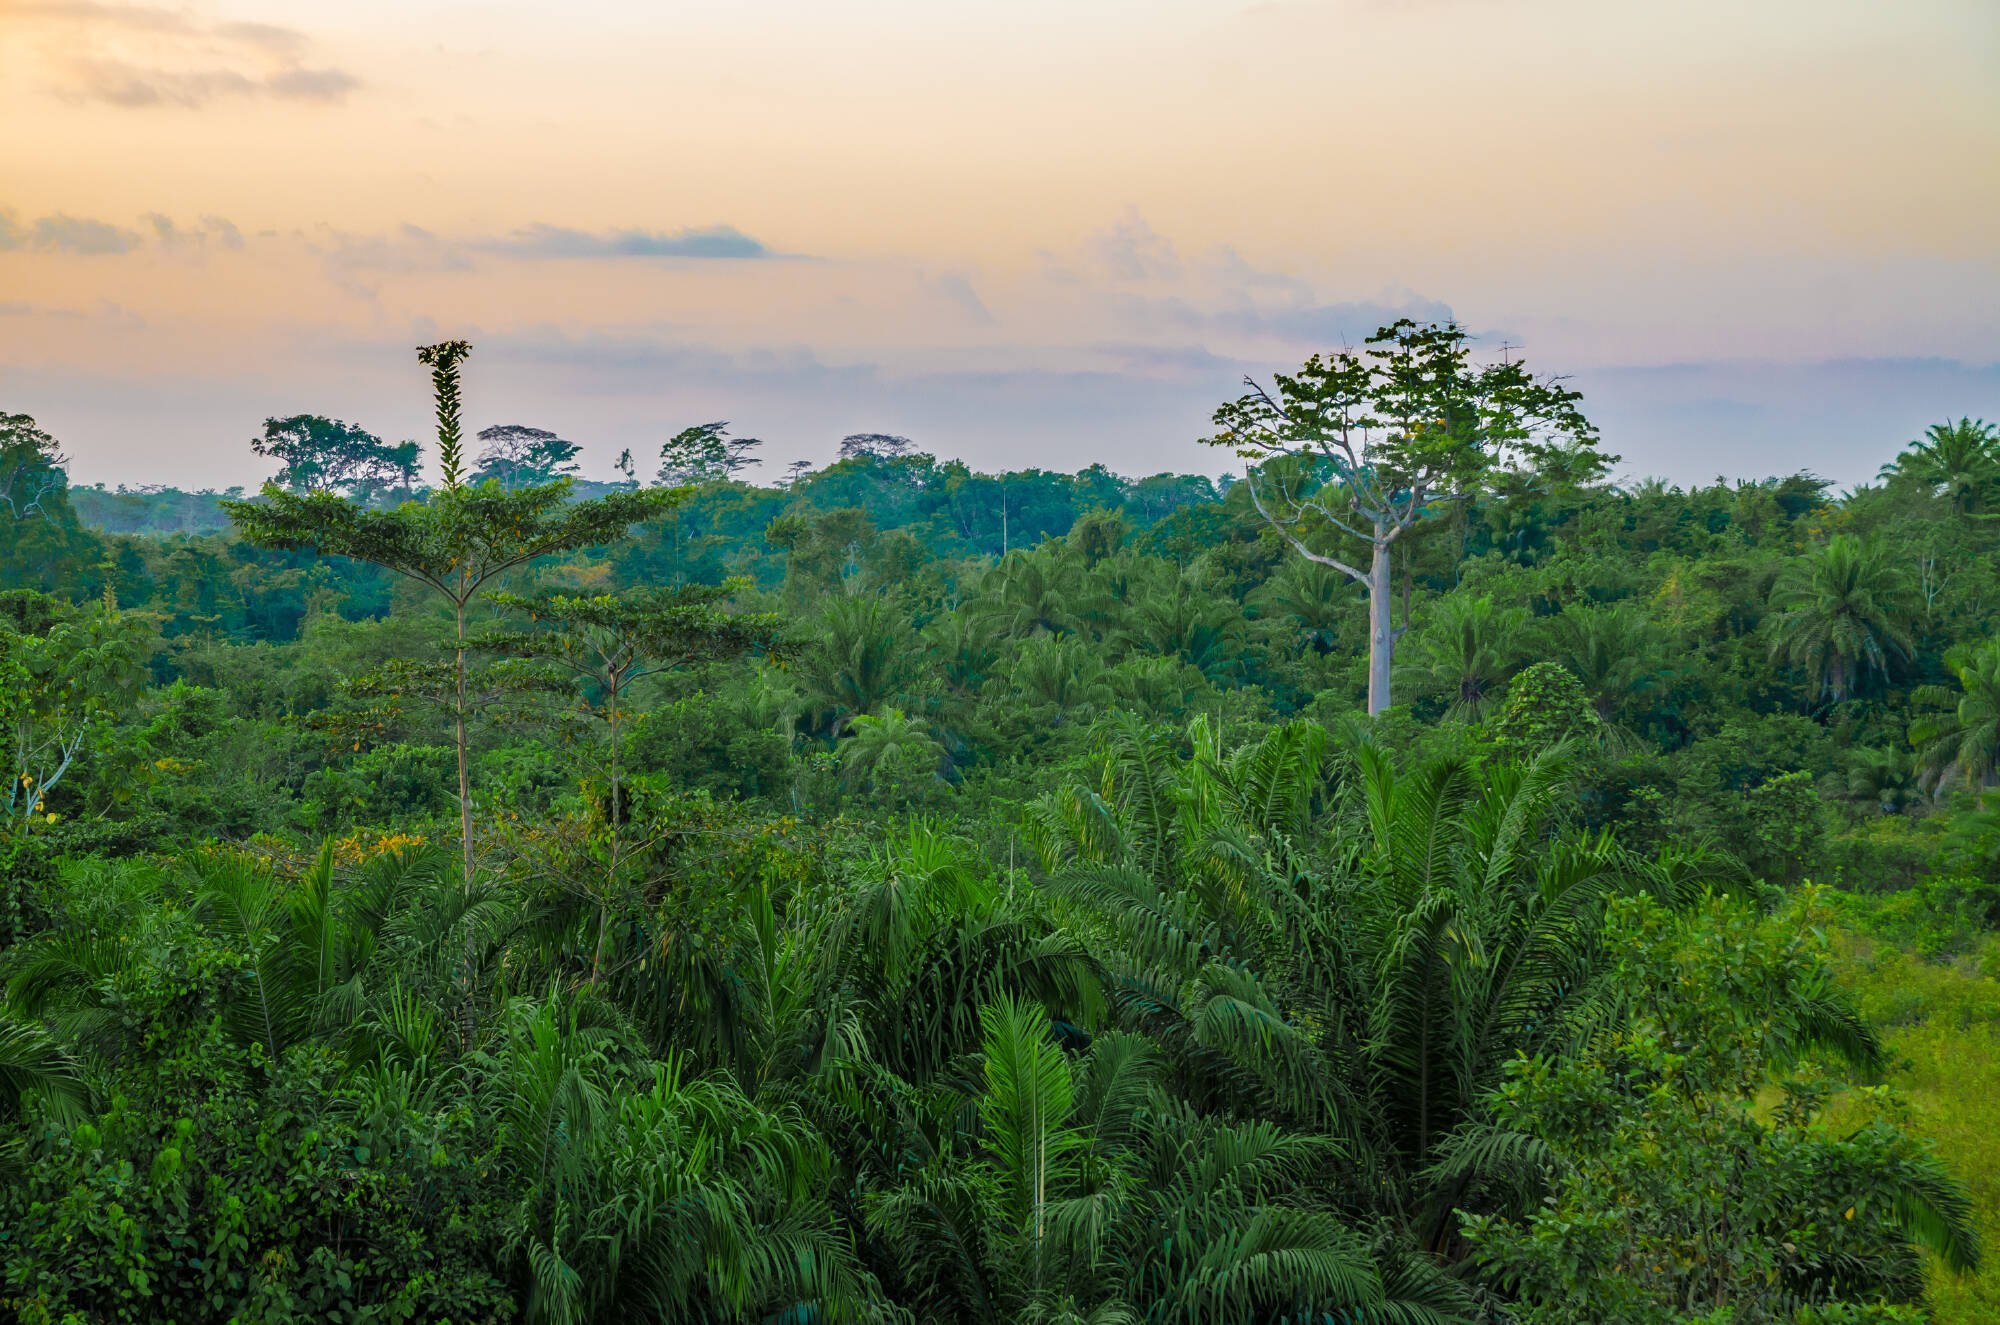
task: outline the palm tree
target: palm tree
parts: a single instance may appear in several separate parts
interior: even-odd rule
[[[608,1008],[584,996],[564,1007],[556,1000],[517,1000],[505,1010],[500,1066],[482,1103],[501,1121],[497,1159],[518,1195],[506,1241],[526,1280],[525,1317],[539,1325],[574,1325],[603,1320],[865,1319],[875,1317],[879,1296],[824,1199],[829,1173],[828,1155],[815,1130],[793,1108],[763,1109],[726,1081],[683,1078],[674,1063],[652,1067],[647,1085],[631,1088],[622,1021]]]
[[[1946,654],[1946,663],[1958,680],[1961,688],[1952,712],[1920,718],[1911,724],[1910,743],[1917,748],[1925,783],[1936,793],[1953,780],[1973,788],[1991,780],[2000,765],[2000,638],[1974,647],[1959,646]],[[1917,702],[1941,705],[1953,704],[1954,696],[1942,686],[1920,687],[1912,696]]]
[[[1897,813],[1907,808],[1918,796],[1921,777],[1910,751],[1869,747],[1855,747],[1848,752],[1845,788],[1846,798],[1853,802],[1871,805],[1882,815]]]
[[[945,679],[954,687],[967,692],[977,692],[1001,656],[990,617],[960,611],[946,614],[926,625],[924,636],[939,659]]]
[[[1352,581],[1337,571],[1302,559],[1290,559],[1264,584],[1260,597],[1274,615],[1289,616],[1296,624],[1304,643],[1322,655],[1332,650],[1341,621],[1355,616],[1359,605]]]
[[[1913,645],[1905,627],[1908,575],[1890,562],[1888,550],[1873,536],[1863,539],[1842,534],[1786,564],[1771,592],[1770,605],[1780,610],[1772,626],[1771,656],[1802,668],[1814,679],[1816,696],[1835,704],[1847,699],[1860,681],[1871,674],[1886,676],[1891,658],[1907,658]]]
[[[8,1020],[0,1020],[0,1098],[10,1110],[20,1108],[27,1099],[39,1098],[59,1106],[72,1106],[81,1102],[86,1093],[79,1063],[44,1027]]]
[[[1053,725],[1061,725],[1074,715],[1091,715],[1108,706],[1113,693],[1104,680],[1105,669],[1095,650],[1075,637],[1042,637],[1027,640],[1007,674],[1010,684],[1029,704],[1053,710]]]
[[[1505,683],[1519,659],[1522,629],[1527,619],[1526,608],[1497,608],[1489,597],[1452,596],[1434,603],[1417,639],[1423,657],[1405,665],[1405,674],[1418,684],[1447,697],[1446,719],[1458,722],[1479,722],[1501,695]]]
[[[844,774],[852,786],[867,786],[889,795],[908,795],[911,782],[922,778],[935,782],[943,748],[930,735],[922,719],[911,719],[901,709],[889,708],[880,717],[861,715],[854,718],[840,752]]]
[[[982,577],[979,596],[967,603],[965,611],[991,620],[1005,635],[1021,637],[1039,634],[1061,634],[1077,628],[1074,605],[1081,592],[1082,563],[1050,549],[1011,552]]]
[[[957,1127],[926,1165],[874,1199],[868,1211],[869,1230],[891,1250],[903,1293],[928,1321],[1186,1322],[1325,1319],[1386,1320],[1442,1325],[1471,1317],[1469,1295],[1422,1263],[1382,1252],[1343,1218],[1308,1195],[1334,1153],[1328,1139],[1291,1133],[1269,1122],[1206,1118],[1174,1100],[1166,1088],[1171,1066],[1145,1037],[1117,1031],[1094,1036],[1085,1054],[1069,1056],[1043,1008],[1005,999],[982,1009],[981,1069],[976,1080],[977,1140],[968,1145]]]
[[[1607,731],[1614,728],[1617,710],[1650,683],[1642,669],[1642,658],[1655,641],[1656,630],[1636,603],[1623,602],[1596,608],[1574,607],[1553,618],[1546,630],[1549,655],[1578,678]]]
[[[903,614],[880,594],[835,597],[827,608],[824,632],[807,647],[799,663],[800,680],[809,709],[825,718],[831,735],[836,741],[845,725],[856,715],[873,713],[900,694],[916,674],[917,650]]]
[[[1183,718],[1200,694],[1214,692],[1207,677],[1198,669],[1175,657],[1136,656],[1126,659],[1103,674],[1120,707],[1149,717],[1177,721]]]
[[[1605,838],[1562,828],[1559,812],[1571,785],[1562,752],[1547,752],[1526,766],[1480,769],[1465,759],[1440,761],[1404,776],[1372,745],[1337,752],[1319,725],[1295,721],[1228,753],[1206,718],[1191,724],[1184,757],[1167,738],[1122,715],[1104,726],[1106,774],[1100,782],[1069,785],[1030,806],[1027,837],[1056,892],[1099,915],[1114,940],[1104,946],[1107,989],[1122,1026],[1160,1045],[1174,1094],[1196,1109],[1259,1119],[1337,1140],[1352,1167],[1345,1176],[1371,1216],[1390,1216],[1440,1246],[1456,1228],[1454,1211],[1484,1173],[1476,1163],[1447,1164],[1511,1063],[1524,1054],[1559,1057],[1598,1012],[1597,930],[1607,894],[1644,888],[1674,899],[1697,890],[1716,868],[1699,853],[1638,859]],[[1332,830],[1332,846],[1308,856],[1303,846]]]
[[[1119,641],[1137,652],[1164,657],[1176,657],[1201,670],[1212,679],[1220,679],[1232,670],[1243,625],[1240,612],[1226,596],[1196,591],[1186,575],[1179,575],[1169,590],[1141,598],[1134,606],[1130,620],[1119,634]]]
[[[1954,423],[1949,421],[1931,426],[1920,440],[1910,445],[1896,460],[1882,469],[1881,477],[1908,477],[1947,501],[1953,514],[1988,514],[2000,500],[2000,430],[1982,420],[1962,418]]]

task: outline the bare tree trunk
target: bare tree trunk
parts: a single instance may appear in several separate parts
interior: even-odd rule
[[[611,845],[609,867],[599,908],[599,926],[590,982],[593,989],[598,985],[608,943],[609,914],[613,892],[616,887],[621,857],[621,826],[620,815],[621,789],[619,759],[619,704],[618,687],[610,689],[609,716],[611,747],[609,756]]]
[[[466,679],[465,602],[461,597],[456,604],[456,685],[455,734],[460,802],[464,885],[469,896],[472,888],[474,876],[466,718]]]
[[[1384,526],[1377,523],[1367,584],[1370,614],[1368,713],[1372,718],[1391,705],[1391,670],[1396,633],[1392,622],[1393,600],[1391,552]]]
[[[466,652],[464,579],[461,575],[461,593],[456,602],[456,676],[455,733],[461,812],[463,883],[469,909],[475,877],[473,846],[471,836],[472,818],[470,798],[466,702]],[[467,926],[463,957],[464,969],[460,1023],[462,1050],[469,1049],[476,1030],[476,1011],[473,1002],[477,951],[472,928]]]

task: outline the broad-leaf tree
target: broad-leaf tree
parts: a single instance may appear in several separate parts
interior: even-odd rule
[[[1247,378],[1249,393],[1218,408],[1210,444],[1229,447],[1253,463],[1247,474],[1258,514],[1301,556],[1341,572],[1366,589],[1370,613],[1368,711],[1372,716],[1390,705],[1394,647],[1402,631],[1391,624],[1392,549],[1441,504],[1472,499],[1509,463],[1570,482],[1599,474],[1607,460],[1595,450],[1595,430],[1578,408],[1581,394],[1552,379],[1537,379],[1512,355],[1481,368],[1472,366],[1469,333],[1454,323],[1420,324],[1404,318],[1368,337],[1365,350],[1312,356],[1296,375],[1277,374],[1270,390]],[[1356,543],[1365,551],[1365,565],[1344,550]]]
[[[521,425],[494,425],[481,430],[477,436],[483,446],[471,478],[472,483],[497,482],[502,488],[513,489],[548,484],[566,476],[574,476],[578,468],[575,457],[582,448],[547,430]]]
[[[685,428],[661,446],[658,479],[659,483],[678,485],[706,482],[732,477],[740,470],[763,463],[752,453],[764,444],[758,438],[729,436],[727,421],[715,421]]]
[[[413,440],[391,446],[359,426],[317,415],[302,414],[283,418],[266,418],[263,435],[251,441],[252,451],[278,461],[283,466],[274,483],[298,493],[344,493],[365,505],[390,492],[407,492],[415,486],[419,462],[419,447]]]
[[[120,713],[135,702],[144,673],[143,631],[139,620],[107,608],[74,609],[29,589],[0,592],[0,726],[4,726],[8,786],[0,803],[9,831],[24,832],[33,821],[54,816],[47,800]]]

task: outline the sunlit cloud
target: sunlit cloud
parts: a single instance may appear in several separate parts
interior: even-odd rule
[[[227,219],[211,215],[201,217],[198,224],[192,227],[181,226],[164,214],[153,212],[142,218],[153,228],[156,243],[162,248],[171,251],[200,250],[212,241],[222,250],[239,251],[245,247],[245,241],[239,229]]]
[[[29,224],[18,223],[10,212],[0,211],[0,250],[20,250],[93,256],[129,253],[143,242],[140,233],[101,220],[75,217],[60,213],[44,216]]]
[[[337,103],[362,84],[355,75],[338,68],[310,63],[312,41],[295,29],[269,23],[211,20],[180,10],[151,6],[72,2],[13,5],[9,21],[36,29],[48,57],[41,62],[49,91],[66,99],[130,108],[201,107],[222,99],[261,98],[312,103]]]

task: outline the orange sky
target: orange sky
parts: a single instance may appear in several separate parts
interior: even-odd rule
[[[417,435],[425,408],[410,346],[443,333],[476,340],[471,420],[540,423],[585,443],[595,469],[694,420],[721,416],[770,439],[774,459],[824,458],[845,431],[894,430],[978,464],[1222,467],[1193,443],[1243,371],[1268,372],[1404,311],[1456,317],[1580,382],[1630,468],[1685,478],[1799,468],[1858,479],[1934,417],[2000,408],[2000,7],[1991,0],[1618,4],[1541,0],[1336,0],[1248,5],[1166,0],[939,6],[934,3],[135,5],[0,0],[0,409],[33,412],[66,442],[79,481],[253,482],[261,474],[244,444],[266,412],[336,412],[388,435]]]

